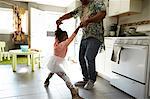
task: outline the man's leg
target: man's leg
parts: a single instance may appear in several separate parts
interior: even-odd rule
[[[85,81],[89,79],[88,74],[88,69],[86,63],[85,57],[86,47],[86,43],[87,41],[86,40],[82,40],[80,45],[79,54],[79,61],[81,66],[82,72],[84,78],[83,78]]]
[[[83,79],[83,81],[79,81],[75,83],[75,86],[84,86],[87,82],[89,78],[88,75],[88,69],[86,63],[85,56],[86,44],[86,40],[81,40],[79,52],[79,60],[82,71]]]
[[[101,45],[100,41],[94,38],[88,38],[87,41],[88,39],[87,43],[87,47],[85,55],[88,67],[89,81],[88,82],[84,87],[84,88],[89,89],[91,89],[94,85],[95,80],[96,82],[96,78],[97,72],[96,74],[95,60],[97,54],[100,46]],[[89,82],[89,86],[88,84]]]

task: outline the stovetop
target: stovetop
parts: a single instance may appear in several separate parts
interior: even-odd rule
[[[137,36],[139,37],[135,36],[133,37],[106,37],[112,39],[116,40],[115,41],[114,43],[119,44],[124,44],[137,45],[150,45],[150,36]]]

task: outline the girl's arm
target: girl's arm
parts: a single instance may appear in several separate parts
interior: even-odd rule
[[[58,39],[56,37],[55,39],[54,45],[55,47],[58,43]]]
[[[71,36],[66,40],[66,45],[68,46],[70,44],[77,34],[79,29],[80,29],[81,26],[78,26]]]

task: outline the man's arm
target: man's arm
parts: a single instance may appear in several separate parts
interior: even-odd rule
[[[106,11],[103,11],[99,12],[95,15],[80,23],[81,25],[86,26],[90,23],[93,23],[98,22],[104,19],[106,15]]]
[[[89,22],[87,23],[98,22],[104,19],[106,15],[106,11],[103,11],[99,12],[95,15],[93,16],[86,20]]]
[[[56,22],[56,23],[58,26],[63,23],[62,22],[62,21],[68,19],[72,17],[71,13],[68,13],[64,15],[59,18]]]

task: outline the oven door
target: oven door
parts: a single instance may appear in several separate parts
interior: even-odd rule
[[[130,79],[140,83],[145,84],[146,82],[146,76],[148,57],[148,46],[136,45],[122,45],[123,49],[121,50],[119,64],[113,63],[112,64],[112,72],[121,76],[123,76]],[[118,46],[120,46],[119,44]]]

